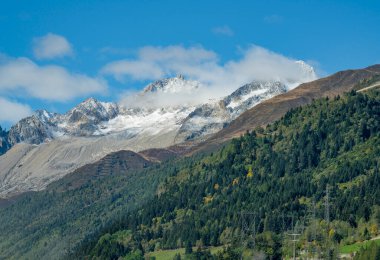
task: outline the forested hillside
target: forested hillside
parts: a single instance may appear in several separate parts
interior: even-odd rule
[[[89,174],[80,173],[81,181],[72,186],[72,175],[53,184],[44,191],[25,194],[12,205],[0,209],[0,258],[14,259],[31,258],[58,259],[65,255],[69,258],[88,256],[111,258],[128,255],[139,258],[150,251],[163,249],[196,246],[222,245],[231,246],[221,255],[221,259],[239,255],[243,248],[251,248],[255,241],[255,249],[273,257],[292,254],[288,235],[283,234],[293,228],[302,235],[297,246],[299,252],[308,250],[322,255],[327,251],[327,241],[331,241],[331,254],[336,254],[337,243],[346,244],[370,238],[378,233],[379,218],[379,178],[380,138],[379,134],[380,94],[376,92],[361,94],[353,92],[335,100],[318,99],[310,105],[290,111],[280,120],[264,129],[259,128],[233,141],[221,150],[210,155],[199,154],[188,158],[177,159],[154,165],[138,170],[128,169],[128,163],[119,161],[121,156],[112,157],[111,166],[123,166],[101,168],[101,175]],[[255,222],[256,238],[252,241],[252,230],[242,230],[241,212],[252,213],[251,222]],[[329,223],[325,221],[325,192],[328,185],[330,194]],[[209,257],[208,252],[194,252]]]
[[[150,167],[144,167],[147,163],[137,156],[138,161],[131,158],[134,153],[122,151],[107,156],[97,163],[83,167],[75,172],[52,184],[45,191],[22,194],[12,205],[0,208],[0,259],[59,259],[70,251],[76,244],[87,236],[103,228],[123,214],[143,204],[154,196],[158,184],[162,182],[167,174],[172,174],[168,162],[164,171],[160,170],[162,166],[155,164]],[[131,165],[136,168],[136,164],[138,169],[130,169]],[[90,172],[91,168],[95,172]]]
[[[298,233],[297,251],[326,258],[334,258],[338,253],[338,245],[368,239],[377,235],[380,217],[380,93],[374,91],[367,94],[360,94],[353,91],[332,101],[327,98],[316,100],[310,105],[291,110],[280,120],[264,129],[258,128],[234,140],[220,151],[197,159],[183,159],[160,166],[159,172],[166,172],[167,177],[158,187],[155,197],[128,214],[121,215],[119,219],[89,236],[68,257],[81,257],[85,256],[116,259],[121,256],[131,259],[138,259],[152,251],[164,249],[196,246],[200,248],[210,246],[227,245],[229,249],[215,258],[222,259],[238,255],[250,248],[276,259],[293,253],[288,232]],[[206,251],[202,258],[211,259],[211,255]]]

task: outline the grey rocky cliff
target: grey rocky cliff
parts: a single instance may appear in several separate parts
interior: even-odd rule
[[[11,127],[8,136],[8,141],[11,146],[15,145],[16,143],[25,142],[32,144],[39,144],[43,142],[47,139],[51,137],[48,125],[44,122],[40,120],[40,118],[36,115],[32,115],[32,116],[25,118],[21,120]]]
[[[57,117],[52,120],[58,127],[62,128],[64,132],[70,135],[75,136],[89,136],[93,135],[99,129],[99,125],[101,122],[108,121],[116,117],[119,113],[119,106],[115,103],[110,103],[100,102],[93,98],[89,98],[75,107],[65,114]]]

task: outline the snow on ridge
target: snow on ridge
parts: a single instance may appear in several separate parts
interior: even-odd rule
[[[166,93],[176,93],[183,92],[190,93],[195,90],[199,88],[201,85],[201,83],[197,81],[185,79],[182,75],[179,75],[173,78],[168,78],[160,80],[158,80],[148,85],[143,89],[142,94],[147,93],[161,92]]]
[[[239,100],[231,100],[231,102],[226,106],[229,108],[233,109],[239,106],[244,102],[250,98],[263,94],[268,91],[267,89],[263,88],[262,89],[258,89],[251,92],[245,95],[241,96]]]

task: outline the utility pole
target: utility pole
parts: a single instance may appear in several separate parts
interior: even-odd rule
[[[329,227],[330,218],[329,203],[329,186],[327,183],[326,189],[325,206],[325,219],[327,223],[328,227]]]
[[[293,233],[287,235],[293,236],[292,237],[291,241],[293,242],[293,259],[295,260],[296,258],[296,243],[300,240],[296,237],[301,235],[299,233],[295,233],[293,230]]]
[[[316,206],[315,199],[313,199],[313,203],[312,206],[313,204],[312,213],[312,218],[313,224],[312,222],[313,228],[313,232],[312,241],[314,241],[314,246],[316,243],[316,239],[317,241],[316,236],[317,230],[316,213]],[[314,260],[314,255],[317,250],[316,249],[312,244],[312,256]]]
[[[244,237],[251,237],[252,239],[252,250],[254,250],[255,246],[256,226],[256,213],[254,212],[241,212],[241,233],[242,231],[241,238],[241,243],[243,250],[244,248],[244,242],[247,242],[249,245],[249,241],[244,239],[246,238]],[[242,255],[241,258],[242,260]]]
[[[325,206],[325,219],[327,227],[326,245],[326,259],[329,259],[330,251],[330,240],[329,236],[330,226],[330,216],[329,193],[329,188],[330,188],[328,184],[327,183],[326,189]]]
[[[316,238],[317,227],[316,216],[316,206],[315,199],[313,198],[311,206],[308,207],[307,216],[307,225],[310,229],[310,236],[308,233],[307,238],[307,259],[306,257],[307,260],[310,254],[312,260],[313,258],[314,260],[314,255],[316,251],[316,247],[314,246],[313,241],[315,244]]]
[[[300,236],[300,234],[295,232],[294,221],[294,214],[292,217],[292,224],[293,228],[292,233],[288,234],[289,236],[293,236],[292,237],[291,241],[293,242],[293,260],[297,259],[296,258],[296,243],[300,240],[296,238],[299,236]]]

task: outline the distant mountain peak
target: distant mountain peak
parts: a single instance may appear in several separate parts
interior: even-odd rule
[[[40,110],[36,110],[33,115],[43,122],[47,122],[48,121],[58,115],[55,113],[50,112],[44,109],[38,109]]]
[[[301,67],[302,71],[306,77],[313,79],[313,80],[317,78],[317,76],[314,67],[313,67],[302,60],[299,60],[295,62]]]
[[[179,74],[175,77],[158,80],[146,86],[142,92],[143,94],[148,93],[153,93],[157,92],[168,93],[191,92],[200,87],[200,83],[198,81],[188,80],[181,74]]]
[[[118,105],[114,103],[101,102],[92,97],[87,99],[72,109],[67,113],[66,112],[66,116],[70,122],[87,122],[85,123],[94,122],[107,121],[118,115],[119,109]]]
[[[77,108],[87,108],[89,109],[94,108],[100,106],[101,101],[100,103],[97,99],[96,99],[92,97],[90,97],[83,101],[74,108],[74,109]]]

